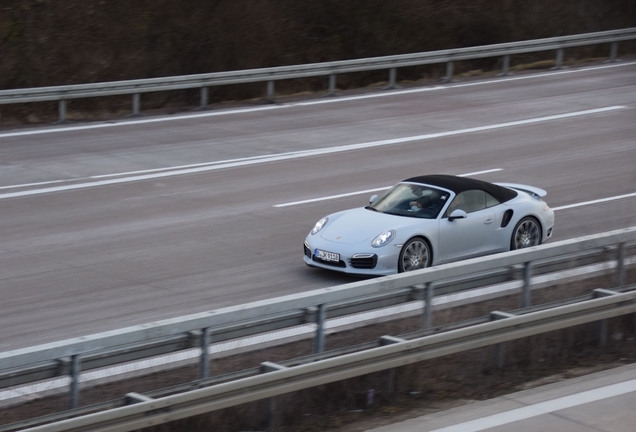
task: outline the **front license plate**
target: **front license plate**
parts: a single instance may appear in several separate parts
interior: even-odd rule
[[[326,261],[330,261],[337,262],[341,259],[340,258],[339,254],[335,253],[328,252],[317,249],[316,248],[314,255],[317,259],[320,259]]]

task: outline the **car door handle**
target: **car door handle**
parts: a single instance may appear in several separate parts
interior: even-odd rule
[[[493,222],[493,218],[490,218],[486,220],[485,219],[484,224],[491,224]]]

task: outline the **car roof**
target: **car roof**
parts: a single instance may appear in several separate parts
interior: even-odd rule
[[[414,177],[404,180],[404,182],[422,183],[428,185],[435,186],[450,190],[457,194],[469,190],[481,190],[490,194],[500,202],[506,202],[516,197],[519,194],[514,190],[487,182],[475,179],[450,175],[426,175]]]

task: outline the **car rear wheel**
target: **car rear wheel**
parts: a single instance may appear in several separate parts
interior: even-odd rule
[[[409,240],[403,247],[399,255],[398,268],[398,273],[407,272],[422,269],[430,266],[431,258],[430,247],[427,242],[427,241],[420,237],[416,237]]]
[[[525,217],[518,222],[513,231],[511,242],[511,250],[516,250],[536,246],[541,244],[542,234],[541,228],[538,221],[531,217]]]

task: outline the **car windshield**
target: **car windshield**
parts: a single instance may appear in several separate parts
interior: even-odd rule
[[[400,183],[392,188],[366,208],[383,213],[409,217],[428,219],[435,219],[438,215],[450,196],[448,192],[423,185],[404,183]]]

